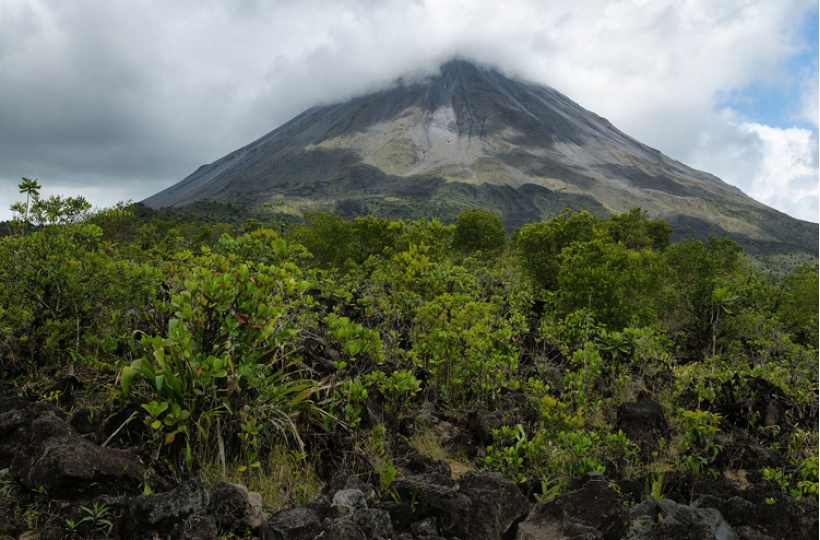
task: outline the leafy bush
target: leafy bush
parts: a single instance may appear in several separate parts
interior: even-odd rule
[[[458,217],[453,231],[452,242],[453,248],[464,253],[470,253],[480,251],[493,255],[497,254],[503,249],[506,242],[506,232],[499,216],[486,210],[475,208],[468,208],[461,212]]]

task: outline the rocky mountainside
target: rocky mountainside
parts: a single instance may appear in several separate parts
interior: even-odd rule
[[[566,207],[600,213],[623,212],[639,206],[653,219],[663,219],[674,227],[674,237],[731,236],[749,251],[761,253],[800,252],[817,257],[819,226],[792,218],[755,201],[713,175],[692,169],[635,140],[551,88],[510,79],[493,70],[455,59],[443,65],[438,75],[411,82],[398,82],[390,89],[338,104],[311,108],[269,134],[211,164],[203,166],[177,184],[143,201],[153,208],[184,206],[204,199],[258,206],[267,203],[291,210],[330,210],[347,217],[369,214],[393,218],[437,217],[449,222],[465,207],[476,206],[500,212],[508,231],[528,222],[551,218]]]

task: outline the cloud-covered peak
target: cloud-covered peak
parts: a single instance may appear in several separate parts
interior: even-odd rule
[[[732,129],[720,110],[728,106],[742,115],[744,109],[721,101],[721,97],[759,82],[770,84],[783,79],[784,70],[800,84],[807,79],[804,101],[788,105],[817,121],[817,68],[795,75],[791,63],[806,48],[805,21],[818,19],[816,2],[808,0],[730,2],[661,0],[645,1],[580,0],[570,3],[517,0],[501,3],[488,0],[423,2],[408,0],[377,2],[367,0],[276,2],[211,0],[207,2],[149,0],[140,4],[94,0],[5,0],[0,8],[0,217],[6,217],[20,176],[39,177],[42,184],[76,192],[94,188],[102,195],[95,202],[108,205],[125,192],[137,200],[179,180],[194,168],[273,129],[310,106],[341,101],[393,84],[394,80],[434,73],[443,61],[455,57],[497,67],[506,75],[548,85],[609,120],[629,134],[686,163],[704,152],[700,140],[710,139],[717,154],[727,154],[743,130],[721,140]],[[806,219],[813,211],[798,200],[780,203],[780,209]],[[772,142],[750,147],[764,153]],[[747,121],[769,125],[752,116]]]

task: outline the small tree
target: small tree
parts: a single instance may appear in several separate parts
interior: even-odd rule
[[[502,224],[500,216],[486,210],[475,208],[468,208],[461,212],[457,219],[453,233],[452,244],[453,248],[464,253],[471,253],[479,250],[496,254],[504,248],[506,241],[506,232]]]
[[[28,211],[30,207],[30,202],[32,198],[37,201],[39,197],[39,190],[43,187],[39,185],[37,179],[33,180],[23,177],[22,179],[22,183],[18,185],[19,191],[21,193],[25,193],[27,197],[25,207],[22,212],[23,216],[23,222],[26,223],[28,216]]]
[[[561,264],[560,257],[562,250],[575,242],[585,243],[594,239],[601,225],[597,217],[585,212],[577,213],[570,209],[566,209],[548,222],[529,223],[517,230],[513,237],[513,244],[522,268],[535,285],[536,289],[554,291],[558,289],[558,275]]]

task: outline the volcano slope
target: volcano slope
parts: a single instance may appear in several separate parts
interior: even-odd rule
[[[337,104],[311,108],[272,132],[209,165],[201,167],[179,183],[143,201],[152,208],[183,206],[205,199],[261,207],[266,202],[279,211],[323,210],[350,218],[367,214],[394,219],[438,218],[449,223],[466,207],[480,207],[500,213],[508,232],[524,224],[553,217],[565,208],[605,215],[641,207],[651,219],[663,219],[673,227],[673,241],[683,237],[706,238],[709,234],[732,237],[749,253],[761,255],[796,254],[817,259],[819,226],[789,217],[754,200],[714,176],[682,164],[622,133],[606,120],[585,109],[553,89],[507,78],[497,71],[456,59],[443,65],[437,75],[411,82],[398,82],[389,89]]]

